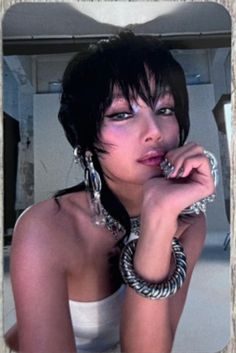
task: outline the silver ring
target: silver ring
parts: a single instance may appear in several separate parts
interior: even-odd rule
[[[214,201],[216,196],[214,193],[213,194],[194,203],[190,206],[184,209],[181,213],[182,214],[200,214],[200,212],[206,212],[206,208],[207,204]],[[217,186],[219,179],[218,174],[218,170],[217,166],[218,164],[215,156],[210,152],[204,149],[203,154],[208,158],[210,165],[211,169],[211,173],[213,177],[215,187]],[[166,158],[160,165],[161,168],[165,177],[168,178],[168,176],[172,173],[175,168]]]

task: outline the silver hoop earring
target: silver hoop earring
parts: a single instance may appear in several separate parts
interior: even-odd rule
[[[102,186],[101,179],[99,173],[95,170],[94,165],[92,159],[92,155],[91,151],[87,150],[85,153],[84,177],[84,179],[87,190],[89,190],[91,197],[92,206],[95,218],[95,224],[98,225],[104,225],[105,223],[105,219],[103,211],[103,207],[101,203],[101,192]]]
[[[73,152],[74,156],[74,161],[77,165],[79,162],[84,169],[84,165],[82,156],[81,152],[81,148],[79,145],[75,147]]]

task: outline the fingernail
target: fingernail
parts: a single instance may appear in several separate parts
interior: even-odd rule
[[[184,171],[184,170],[185,169],[181,168],[177,176],[179,178],[183,177]]]

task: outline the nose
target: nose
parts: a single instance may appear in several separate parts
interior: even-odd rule
[[[144,142],[153,142],[158,141],[162,139],[162,135],[160,127],[157,120],[157,117],[154,112],[150,109],[149,111],[144,114],[142,118],[143,122],[143,138]]]

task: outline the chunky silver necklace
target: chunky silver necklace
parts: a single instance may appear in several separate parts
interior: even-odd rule
[[[102,212],[105,220],[105,224],[106,228],[110,231],[116,240],[122,237],[126,234],[126,231],[124,227],[108,213],[108,212],[103,206]],[[138,217],[132,217],[131,219],[130,217],[131,229],[131,233],[135,234],[137,236],[141,235],[140,234],[140,218]]]
[[[116,220],[110,215],[104,207],[103,206],[102,212],[105,220],[105,224],[106,228],[110,231],[116,240],[120,238],[118,237],[124,236],[126,232],[125,228]]]
[[[131,233],[132,233],[137,236],[141,235],[140,234],[140,217],[132,217],[131,219],[130,217],[131,229]]]

